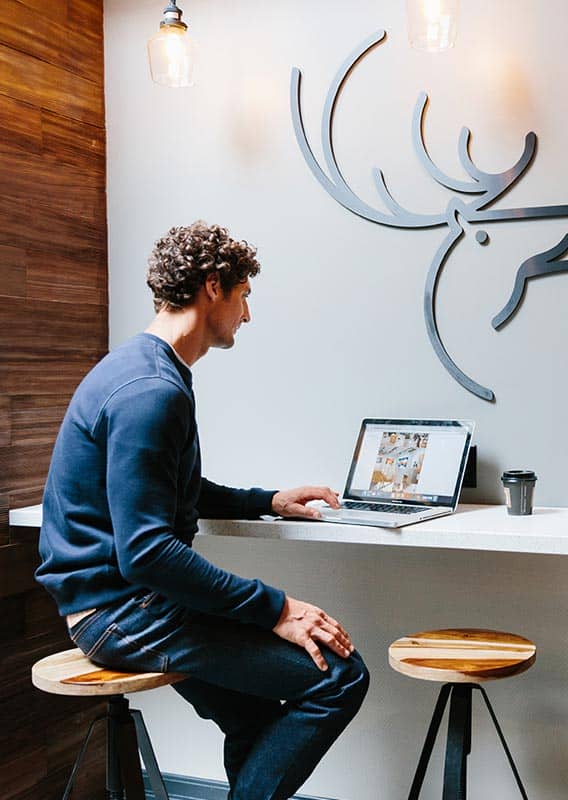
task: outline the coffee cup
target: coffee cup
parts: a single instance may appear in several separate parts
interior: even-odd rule
[[[513,515],[528,515],[532,514],[534,489],[537,477],[534,471],[526,470],[506,470],[501,477],[505,493],[508,514]]]

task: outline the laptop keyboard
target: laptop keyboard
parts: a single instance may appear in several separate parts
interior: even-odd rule
[[[418,513],[425,509],[416,507],[395,504],[377,503],[372,503],[353,501],[343,501],[342,507],[350,509],[387,513],[412,514]]]

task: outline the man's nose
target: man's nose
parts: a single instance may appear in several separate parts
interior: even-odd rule
[[[250,310],[247,302],[245,300],[244,305],[243,312],[242,321],[247,323],[251,321],[251,319]]]

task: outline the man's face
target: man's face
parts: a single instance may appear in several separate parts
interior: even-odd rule
[[[239,283],[226,294],[221,294],[211,319],[211,325],[214,342],[213,347],[228,348],[233,346],[237,330],[243,322],[249,322],[251,318],[247,300],[251,291],[250,283],[248,278],[245,283]]]

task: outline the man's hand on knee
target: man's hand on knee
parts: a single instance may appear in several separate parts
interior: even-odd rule
[[[287,596],[280,618],[273,630],[280,637],[304,648],[312,658],[319,669],[323,671],[327,670],[328,666],[318,646],[317,642],[323,643],[339,656],[346,658],[350,656],[354,649],[349,636],[340,624],[321,609],[313,605]]]

